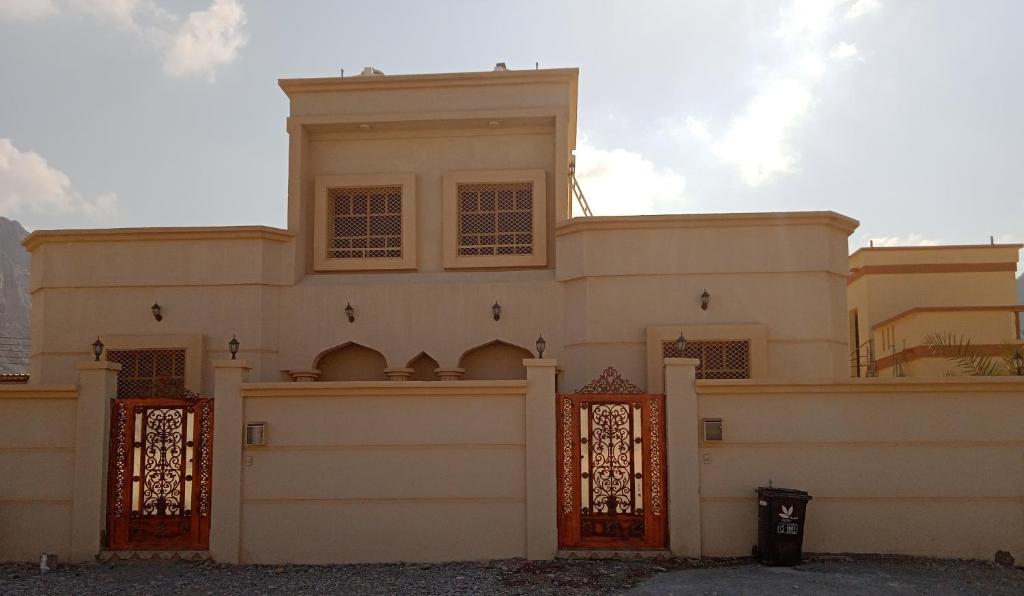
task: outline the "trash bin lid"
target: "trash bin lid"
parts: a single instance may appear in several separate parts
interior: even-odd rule
[[[813,498],[805,491],[794,489],[770,487],[758,487],[757,492],[760,498],[785,498],[809,500]]]

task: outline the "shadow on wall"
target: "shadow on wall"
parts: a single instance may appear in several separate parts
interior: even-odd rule
[[[355,343],[349,343],[329,350],[321,354],[315,361],[314,368],[321,370],[319,381],[380,381],[387,380],[384,370],[387,366],[386,359],[380,352]]]
[[[469,350],[462,355],[458,366],[466,370],[461,379],[468,380],[507,380],[526,379],[526,370],[522,362],[525,358],[533,358],[533,354],[525,348],[497,340],[488,343]]]
[[[330,349],[322,353],[314,360],[314,368],[320,370],[319,381],[374,381],[389,380],[385,370],[388,366],[386,359],[382,353],[357,343],[348,343]],[[499,340],[495,340],[466,351],[459,360],[459,367],[465,369],[462,380],[521,380],[526,378],[526,370],[522,363],[523,359],[534,357],[530,350]],[[415,381],[433,381],[438,379],[435,369],[439,368],[439,363],[426,352],[422,352],[407,363],[406,367],[414,370],[409,379]]]
[[[408,362],[406,366],[414,371],[408,380],[417,381],[433,381],[438,379],[434,369],[440,368],[438,362],[425,352],[422,352]]]

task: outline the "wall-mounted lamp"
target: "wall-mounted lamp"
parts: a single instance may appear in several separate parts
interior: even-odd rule
[[[155,301],[151,308],[152,315],[157,322],[162,321],[161,306],[157,303]]]
[[[240,346],[240,342],[234,334],[232,338],[228,343],[229,347],[229,351],[231,355],[231,359],[235,361]]]
[[[502,308],[497,301],[491,306],[493,319],[496,321],[500,320]]]
[[[538,354],[538,358],[543,358],[543,354],[546,348],[546,341],[541,334],[536,341],[536,349]]]
[[[350,323],[354,322],[355,318],[355,313],[354,309],[350,303],[347,304],[344,310],[347,318]]]
[[[266,422],[255,422],[253,423],[247,423],[245,431],[245,446],[261,446],[266,444]]]
[[[701,310],[707,310],[709,305],[710,297],[709,292],[705,289],[701,295],[700,300],[701,298]]]
[[[1024,353],[1019,349],[1015,351],[1013,358],[1012,358],[1016,368],[1016,374],[1019,376],[1024,376]]]
[[[98,336],[96,340],[92,345],[93,353],[96,361],[100,361],[99,360],[104,348],[104,344],[101,342]]]
[[[681,332],[675,343],[676,350],[678,351],[680,357],[684,357],[685,350],[687,343],[686,339]]]

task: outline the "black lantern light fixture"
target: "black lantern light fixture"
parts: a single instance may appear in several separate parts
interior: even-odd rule
[[[153,302],[155,303],[151,306],[151,311],[154,318],[157,322],[162,321],[161,306],[157,302]]]
[[[229,350],[232,360],[235,360],[240,347],[240,343],[236,336],[233,333],[232,339],[228,342]]]
[[[701,309],[706,311],[709,306],[710,296],[709,292],[705,289],[701,295],[700,299],[701,301]]]
[[[95,342],[93,342],[92,347],[95,361],[99,361],[101,355],[104,349],[104,345],[101,341],[98,335]]]
[[[538,358],[543,358],[543,354],[546,348],[546,341],[541,334],[536,341],[536,349],[538,354]]]
[[[675,343],[676,350],[678,351],[680,357],[684,357],[687,340],[681,332]]]
[[[500,320],[502,308],[497,301],[491,307],[493,319],[496,321]]]
[[[1015,365],[1016,369],[1016,374],[1019,376],[1024,376],[1024,353],[1019,349],[1015,351],[1012,359]]]
[[[344,310],[347,318],[350,323],[354,322],[355,318],[355,313],[354,309],[350,303],[347,304]]]

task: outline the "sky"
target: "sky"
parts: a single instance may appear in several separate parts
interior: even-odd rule
[[[876,246],[1024,241],[1024,66],[1024,36],[1019,34],[1024,8],[1021,0],[767,0],[498,2],[433,0],[401,2],[194,0],[0,0],[0,214],[21,221],[28,229],[251,224],[286,226],[287,100],[275,83],[278,78],[356,74],[367,64],[392,74],[490,70],[497,61],[515,68],[580,68],[577,173],[595,214],[834,210],[862,222],[850,241],[851,251],[874,240]]]

